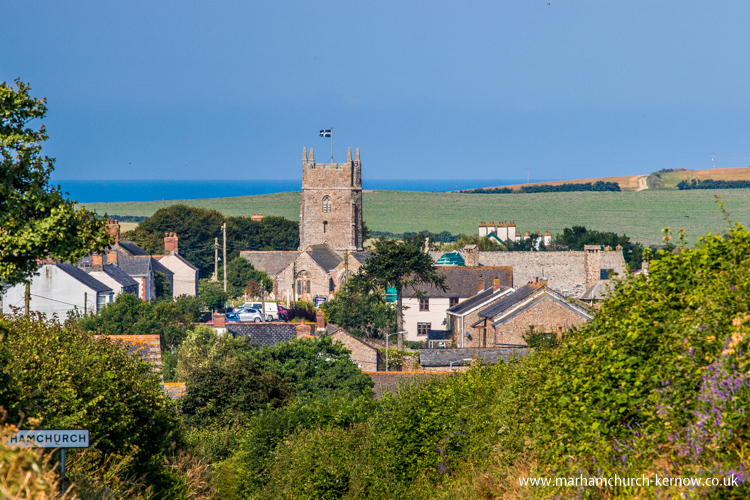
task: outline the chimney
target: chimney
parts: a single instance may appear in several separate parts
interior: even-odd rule
[[[178,255],[178,238],[175,232],[170,233],[165,233],[164,244],[164,255]]]
[[[545,231],[544,236],[544,246],[546,247],[551,245],[552,243],[552,237],[550,232],[549,231]]]
[[[115,251],[110,251],[107,255],[107,262],[119,267],[118,257],[118,253]]]
[[[119,221],[115,219],[109,219],[107,222],[107,230],[108,234],[114,238],[115,243],[119,243],[120,229]]]
[[[254,213],[251,218],[252,221],[258,222],[262,221],[264,217],[262,213]]]
[[[213,316],[213,326],[216,328],[225,328],[226,325],[225,320],[225,314],[214,313]]]
[[[493,292],[495,292],[499,290],[502,287],[500,279],[493,279]]]
[[[478,266],[478,250],[477,246],[472,244],[473,245],[466,245],[464,248],[464,256],[465,266],[470,267],[474,267]]]
[[[320,307],[316,312],[316,324],[317,322],[316,333],[319,335],[325,332],[325,317],[324,313]]]
[[[477,293],[482,293],[480,292],[484,291],[484,280],[483,276],[480,275],[478,278],[477,289]]]
[[[644,259],[642,262],[642,272],[644,276],[648,276],[649,274],[649,261]]]
[[[92,256],[92,263],[91,267],[92,271],[102,271],[103,269],[103,256],[99,254],[95,254],[93,255]]]
[[[600,245],[584,245],[584,259],[585,281],[585,286],[588,288],[600,281],[601,273],[601,255],[600,253],[601,249]]]

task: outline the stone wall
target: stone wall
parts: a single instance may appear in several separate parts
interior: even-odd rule
[[[517,345],[526,345],[523,335],[532,324],[537,331],[551,332],[555,335],[559,335],[573,327],[589,320],[548,296],[539,300],[527,309],[522,311],[504,323],[493,328],[488,320],[488,341],[496,345],[508,344]]]
[[[366,344],[352,335],[342,330],[339,330],[330,335],[334,342],[341,342],[347,349],[351,351],[350,358],[362,371],[377,371],[378,367],[378,350]]]
[[[351,160],[351,149],[347,162],[339,164],[315,164],[311,149],[311,156],[308,162],[306,151],[303,151],[303,169],[302,198],[300,208],[300,250],[304,250],[310,245],[328,243],[337,250],[349,249],[354,251],[363,249],[362,232],[362,207],[361,164],[358,150],[356,160]],[[324,197],[328,197],[329,202],[324,203]]]
[[[537,278],[545,278],[549,287],[567,297],[580,295],[587,288],[586,257],[586,251],[569,251],[567,252],[479,252],[479,264],[485,266],[513,266],[513,287],[518,288],[529,282],[535,282]],[[589,262],[593,273],[588,276],[594,276],[593,268],[612,269],[623,277],[626,272],[626,265],[621,251],[615,250],[609,251],[603,250],[598,253],[598,262]]]

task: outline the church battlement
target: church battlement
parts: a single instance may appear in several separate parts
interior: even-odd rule
[[[303,147],[303,168],[302,197],[300,207],[300,250],[305,250],[308,246],[326,243],[337,250],[363,251],[361,162],[358,148],[354,160],[349,147],[346,163],[315,163],[312,147],[308,158],[307,149]]]
[[[348,155],[346,163],[315,163],[313,148],[310,149],[310,156],[308,157],[306,148],[303,148],[303,157],[302,161],[303,173],[302,189],[338,188],[353,189],[361,189],[361,165],[359,149],[356,150],[356,158],[352,160],[351,148],[348,149]]]

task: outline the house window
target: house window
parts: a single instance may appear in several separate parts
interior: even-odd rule
[[[327,195],[323,197],[322,202],[322,212],[327,213],[331,212],[331,208],[332,206],[330,196]]]
[[[97,297],[97,312],[101,311],[104,306],[108,301],[108,295],[98,294]]]
[[[603,280],[608,280],[610,275],[615,271],[612,269],[600,269],[600,279]]]
[[[417,323],[417,335],[427,335],[429,330],[431,329],[431,323]]]
[[[420,298],[419,301],[419,310],[422,311],[429,311],[429,298]]]
[[[449,307],[453,307],[453,306],[457,305],[459,300],[458,297],[450,297],[449,300]]]

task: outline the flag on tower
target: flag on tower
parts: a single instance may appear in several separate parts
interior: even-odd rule
[[[321,130],[320,133],[320,137],[331,137],[332,135],[332,129],[328,129],[326,130]]]

